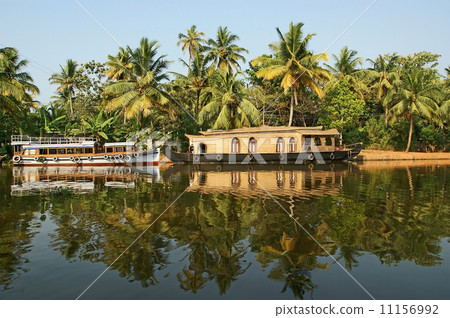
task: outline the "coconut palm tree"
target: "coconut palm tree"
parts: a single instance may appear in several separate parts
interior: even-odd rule
[[[69,58],[64,67],[60,64],[61,72],[59,73],[54,73],[50,78],[50,83],[59,85],[55,92],[59,93],[65,91],[67,92],[70,112],[70,116],[73,117],[74,113],[73,108],[73,100],[75,92],[78,88],[78,85],[75,78],[77,71],[78,63]]]
[[[378,73],[375,78],[372,88],[375,89],[376,95],[376,101],[378,102],[386,95],[388,90],[392,88],[392,83],[395,72],[394,72],[397,65],[397,61],[399,57],[395,52],[394,54],[384,55],[386,56],[379,55],[375,60],[367,59],[373,66],[369,69]]]
[[[192,25],[187,31],[186,35],[180,32],[178,36],[179,40],[177,43],[177,47],[178,46],[182,45],[182,50],[184,54],[187,49],[189,52],[189,60],[192,60],[194,57],[194,51],[199,49],[201,47],[202,43],[206,43],[206,40],[202,38],[205,34],[196,30],[196,25]]]
[[[236,77],[242,73],[239,72],[232,74],[224,70],[215,74],[215,81],[213,87],[209,88],[204,95],[210,95],[211,97],[209,101],[199,113],[199,121],[201,125],[205,123],[213,122],[212,129],[228,129],[239,128],[245,126],[249,127],[253,124],[257,124],[259,112],[254,104],[247,98],[244,82]]]
[[[436,79],[433,73],[427,70],[415,68],[410,72],[402,72],[400,76],[400,81],[396,82],[396,88],[389,91],[385,98],[388,105],[393,105],[389,112],[392,114],[392,121],[396,121],[403,117],[410,122],[410,126],[407,147],[405,152],[409,152],[411,143],[414,125],[414,118],[421,115],[429,119],[435,118],[439,107],[436,101],[442,98],[442,93],[439,89],[436,83]]]
[[[209,81],[210,77],[207,66],[207,61],[202,53],[195,49],[193,57],[190,61],[190,63],[180,60],[188,69],[187,75],[177,73],[173,73],[176,77],[174,81],[175,85],[180,87],[195,94],[195,102],[193,109],[196,117],[200,108],[200,98],[204,90],[209,87]]]
[[[28,64],[28,60],[19,60],[19,55],[17,49],[10,47],[6,47],[1,49],[0,50],[0,108],[15,118],[25,110],[31,108],[37,107],[37,103],[33,100],[35,95],[39,93],[39,89],[33,84],[33,80],[27,72],[23,72],[22,68]]]
[[[369,75],[376,76],[369,70],[361,70],[357,68],[362,65],[362,58],[357,56],[358,52],[349,48],[346,46],[341,49],[339,56],[333,54],[332,56],[335,61],[334,66],[329,65],[325,64],[328,69],[333,73],[332,79],[327,83],[324,89],[326,93],[331,87],[337,84],[340,79],[345,79],[349,83],[350,87],[357,95],[359,99],[364,99],[364,92],[368,91],[367,85],[364,84],[361,79],[365,75]]]
[[[240,54],[244,52],[249,53],[246,49],[238,46],[233,43],[240,39],[238,36],[230,32],[227,27],[219,27],[216,38],[215,40],[211,39],[208,40],[208,45],[203,48],[207,52],[206,57],[207,61],[212,61],[211,70],[216,69],[226,70],[226,71],[231,73],[233,68],[237,71],[240,69],[239,61],[245,62],[245,58]]]
[[[307,49],[308,43],[315,34],[307,34],[305,37],[302,31],[303,23],[294,24],[291,22],[289,26],[289,31],[283,35],[278,27],[276,28],[280,41],[277,43],[269,45],[275,56],[262,56],[258,57],[251,62],[255,66],[263,67],[257,71],[256,76],[268,80],[282,77],[281,86],[286,94],[290,90],[291,96],[289,121],[288,126],[292,125],[293,121],[294,105],[298,105],[298,94],[306,95],[307,89],[315,92],[319,97],[323,96],[321,85],[322,82],[330,78],[329,72],[317,65],[321,61],[327,61],[328,58],[327,53],[314,54]]]
[[[104,90],[105,97],[109,100],[106,106],[106,111],[114,111],[120,109],[124,117],[124,123],[133,117],[141,121],[143,117],[148,116],[154,108],[170,113],[168,106],[168,100],[166,95],[161,88],[161,81],[169,79],[165,72],[168,63],[165,59],[165,55],[158,56],[158,52],[159,44],[155,41],[149,42],[147,38],[142,38],[139,47],[134,50],[128,47],[131,56],[132,72],[127,72],[129,79],[122,79],[115,82],[111,82]]]
[[[108,55],[108,61],[104,64],[106,64],[107,68],[104,73],[108,78],[110,80],[118,80],[129,79],[132,71],[133,64],[131,61],[131,56],[129,48],[124,48],[120,47],[118,52],[116,56]]]

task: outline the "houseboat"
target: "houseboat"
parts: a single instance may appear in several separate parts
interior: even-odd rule
[[[342,145],[342,135],[335,129],[323,130],[323,126],[313,127],[283,127],[262,126],[258,127],[243,128],[224,131],[220,130],[200,132],[200,135],[185,135],[189,140],[190,147],[187,153],[174,152],[169,146],[165,147],[164,152],[167,157],[174,162],[183,162],[197,164],[211,162],[217,163],[244,164],[252,162],[263,164],[270,162],[274,162],[283,164],[292,163],[335,161],[352,159],[360,153],[362,147],[361,143],[346,146]]]
[[[14,153],[13,160],[14,165],[23,166],[123,166],[127,165],[138,166],[154,165],[158,164],[160,155],[159,149],[144,151],[139,151],[134,142],[113,142],[102,145],[97,142],[95,137],[39,137],[19,136],[15,135],[10,138]]]

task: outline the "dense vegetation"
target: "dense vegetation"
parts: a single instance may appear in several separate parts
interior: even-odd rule
[[[204,34],[193,26],[184,34],[180,32],[178,44],[189,59],[181,61],[187,69],[184,74],[169,72],[167,56],[159,53],[159,43],[143,37],[137,48],[121,47],[115,55],[108,55],[106,62],[92,61],[80,64],[70,59],[49,80],[55,87],[55,95],[48,104],[41,104],[36,100],[39,90],[33,83],[32,77],[24,69],[28,62],[20,59],[18,49],[7,47],[0,49],[0,155],[11,154],[8,145],[11,134],[46,135],[58,134],[69,135],[93,135],[102,140],[123,140],[144,128],[170,135],[175,139],[183,140],[184,133],[194,133],[202,129],[230,129],[244,126],[277,125],[311,126],[318,125],[341,130],[347,143],[363,141],[366,148],[429,151],[449,150],[450,83],[448,67],[445,76],[438,73],[437,68],[439,55],[428,52],[415,53],[407,56],[400,56],[395,53],[377,56],[374,60],[368,59],[371,68],[362,68],[363,60],[356,51],[345,47],[329,61],[328,53],[314,53],[309,46],[316,35],[302,33],[303,24],[291,23],[286,33],[277,28],[269,52],[246,63],[243,53],[248,51],[238,45],[239,37],[226,27],[219,27],[215,38],[206,39]]]

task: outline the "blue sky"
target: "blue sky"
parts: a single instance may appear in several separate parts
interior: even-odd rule
[[[161,43],[160,54],[167,54],[169,60],[175,61],[170,65],[170,71],[184,72],[178,58],[188,58],[182,55],[180,47],[176,47],[178,33],[183,32],[193,24],[209,38],[214,37],[219,26],[226,26],[240,37],[239,45],[249,50],[247,61],[263,53],[269,53],[268,44],[277,40],[275,28],[279,27],[283,32],[287,30],[290,22],[304,22],[304,32],[318,34],[310,43],[310,49],[317,53],[324,52],[349,25],[371,4],[374,0],[270,1],[263,0],[257,1],[150,1],[136,0],[126,1],[76,0],[86,8],[121,45],[136,47],[143,36]],[[119,45],[88,16],[74,0],[46,0],[38,1],[15,0],[2,2],[2,17],[0,21],[0,47],[9,46],[17,48],[22,57],[31,61],[27,69],[42,92],[37,99],[46,104],[57,87],[49,84],[48,79],[53,72],[59,72],[59,66],[70,58],[80,63],[92,60],[105,62],[108,54],[115,55]],[[442,75],[445,67],[450,66],[450,20],[448,16],[450,9],[450,0],[423,1],[409,0],[377,0],[369,10],[338,40],[329,48],[328,53],[336,55],[345,44],[356,51],[364,58],[374,58],[378,55],[395,51],[402,55],[423,51],[441,54],[439,69]]]

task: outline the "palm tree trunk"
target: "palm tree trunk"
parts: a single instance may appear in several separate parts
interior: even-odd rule
[[[69,99],[70,111],[71,113],[70,117],[73,117],[74,114],[72,102],[72,95],[73,94],[69,93]]]
[[[194,116],[197,118],[198,111],[199,107],[199,103],[201,91],[199,90],[197,90],[196,103],[194,112]]]
[[[406,149],[405,152],[409,152],[410,147],[412,138],[413,126],[413,114],[411,114],[410,117],[410,127],[408,140],[408,144]]]
[[[230,128],[233,129],[235,128],[234,121],[234,115],[235,109],[234,111],[234,106],[230,106]]]
[[[289,122],[288,126],[291,127],[292,125],[293,120],[294,104],[294,90],[292,86],[291,87],[291,95],[290,112]]]

